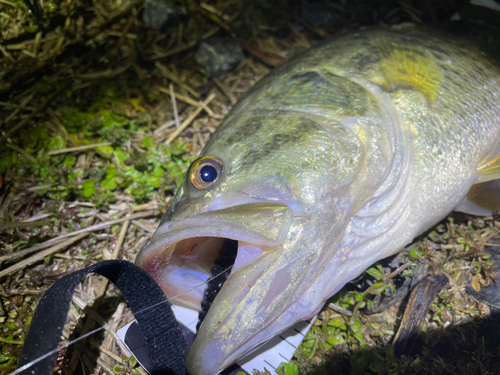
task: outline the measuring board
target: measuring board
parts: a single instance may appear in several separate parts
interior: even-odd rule
[[[278,367],[281,362],[289,362],[292,358],[295,351],[312,325],[315,318],[311,320],[300,322],[287,330],[276,336],[254,352],[222,372],[221,375],[235,375],[239,370],[251,375],[254,369],[262,371],[266,368],[272,372]],[[129,349],[142,367],[149,373],[150,367],[150,363],[146,348],[143,344],[142,332],[141,332],[138,324],[135,320],[116,332],[118,336]],[[198,312],[178,306],[172,305],[172,309],[178,321],[189,348],[195,336],[196,326],[198,320]]]

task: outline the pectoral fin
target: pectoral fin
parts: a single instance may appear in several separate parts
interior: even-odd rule
[[[488,216],[496,212],[500,211],[500,180],[494,180],[474,185],[466,196],[454,210],[474,215],[484,216]]]

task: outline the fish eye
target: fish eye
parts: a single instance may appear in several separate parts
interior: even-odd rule
[[[194,187],[201,190],[206,189],[213,185],[217,180],[221,174],[223,170],[223,165],[221,161],[214,157],[204,157],[195,161],[191,167],[190,180]]]

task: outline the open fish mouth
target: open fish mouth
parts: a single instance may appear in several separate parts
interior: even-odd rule
[[[136,263],[153,277],[173,304],[180,305],[200,312],[199,327],[215,298],[222,288],[224,283],[231,275],[261,256],[265,252],[270,251],[285,240],[293,219],[292,211],[288,205],[279,203],[251,203],[205,212],[179,221],[173,220],[160,225],[150,242],[143,248],[136,259]]]
[[[232,272],[241,266],[259,257],[263,252],[267,250],[265,246],[259,246],[229,238],[217,237],[205,237],[190,237],[165,245],[149,256],[137,260],[138,264],[155,279],[162,289],[171,303],[189,308],[200,312],[200,321],[197,327],[201,324],[213,301]],[[239,255],[238,264],[234,263]]]

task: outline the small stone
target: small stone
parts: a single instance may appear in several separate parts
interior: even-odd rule
[[[10,319],[14,319],[18,317],[18,312],[16,311],[10,311],[8,314],[8,315]]]
[[[144,5],[143,20],[146,26],[158,30],[174,24],[176,23],[183,14],[181,9],[176,5],[169,2],[165,0],[145,0]]]
[[[23,296],[14,296],[12,300],[12,301],[17,307],[21,307],[21,306],[23,302],[23,298],[24,300]]]
[[[482,283],[481,282],[481,275],[479,274],[477,274],[473,276],[471,283],[472,288],[477,292],[480,292],[481,290]]]
[[[231,38],[211,38],[200,42],[198,50],[195,56],[196,62],[204,68],[207,74],[207,76],[211,78],[219,76],[230,71],[243,61],[245,57],[243,50],[239,43]]]

